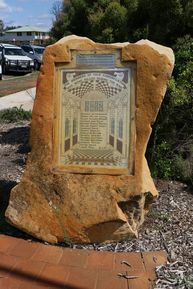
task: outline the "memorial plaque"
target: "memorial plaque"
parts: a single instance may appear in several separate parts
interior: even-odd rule
[[[92,167],[95,173],[100,172],[99,168],[120,169],[126,169],[127,173],[131,168],[132,155],[131,115],[134,102],[133,98],[131,102],[131,97],[134,97],[133,84],[134,73],[132,67],[125,67],[118,62],[118,51],[114,54],[74,54],[74,61],[75,67],[70,69],[68,67],[59,67],[58,72],[60,81],[59,98],[60,115],[59,120],[59,165],[64,167],[70,170],[82,167]]]

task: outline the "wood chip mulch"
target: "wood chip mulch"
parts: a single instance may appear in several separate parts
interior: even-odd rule
[[[86,245],[74,244],[59,244],[68,247],[105,251],[115,251],[136,252],[145,251],[166,250],[169,256],[167,265],[158,267],[157,270],[157,278],[156,289],[171,289],[175,288],[180,289],[193,289],[193,189],[182,183],[174,181],[167,181],[157,180],[156,185],[160,193],[159,197],[146,217],[145,222],[141,228],[138,239],[129,239],[122,242],[106,244],[90,244]],[[28,151],[29,123],[26,122],[17,124],[0,124],[0,199],[4,191],[8,192],[20,179],[25,165],[26,157]],[[7,228],[9,234],[17,235],[17,230],[10,231],[10,227]],[[6,233],[6,225],[2,233]],[[23,234],[18,232],[20,236]]]

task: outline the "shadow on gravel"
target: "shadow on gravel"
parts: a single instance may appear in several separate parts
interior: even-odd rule
[[[12,188],[16,186],[17,183],[13,181],[9,181],[0,179],[0,234],[4,234],[9,235],[16,237],[19,237],[25,239],[35,239],[33,238],[29,235],[10,225],[6,220],[5,216],[5,212],[9,203],[10,193]]]
[[[8,204],[9,200],[10,192],[11,190],[17,183],[13,181],[9,181],[0,179],[0,216],[3,210],[5,210]]]
[[[29,126],[25,126],[23,127],[19,127],[13,128],[5,132],[2,132],[0,138],[0,143],[2,144],[19,145],[17,151],[17,152],[21,154],[25,154],[29,152],[30,151],[29,144],[29,132],[30,128]]]
[[[30,73],[22,72],[7,72],[3,75],[6,76],[17,76],[15,77],[20,76],[24,76]]]
[[[11,145],[18,144],[28,144],[29,134],[29,126],[24,126],[22,127],[18,127],[12,128],[5,132],[3,132],[1,133],[1,137],[0,142],[4,144],[13,144]]]
[[[10,192],[11,190],[17,183],[13,181],[9,181],[0,179],[0,232],[3,233],[7,231],[9,226],[9,225],[5,220],[5,212],[9,202]]]
[[[26,157],[15,159],[16,160],[12,160],[12,164],[13,163],[22,167],[26,164],[26,160],[27,156],[24,156]]]
[[[16,179],[21,175],[18,172],[18,168],[22,168],[25,163],[26,159],[26,155],[29,151],[29,126],[25,126],[21,125],[23,126],[10,128],[9,130],[1,132],[0,137],[0,144],[2,144],[1,163],[2,173],[0,173],[0,234],[4,234],[22,238],[27,239],[31,239],[32,237],[19,230],[11,225],[6,221],[5,214],[9,201],[11,189],[17,185]],[[9,174],[4,173],[7,171]],[[7,147],[6,145],[11,145]]]

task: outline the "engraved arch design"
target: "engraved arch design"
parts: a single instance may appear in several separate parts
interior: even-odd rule
[[[115,76],[104,73],[94,72],[90,73],[88,73],[80,75],[74,76],[69,82],[68,80],[64,86],[64,87],[68,92],[80,98],[81,98],[87,93],[94,90],[99,91],[105,94],[107,98],[113,97],[114,96],[126,89],[126,84]]]

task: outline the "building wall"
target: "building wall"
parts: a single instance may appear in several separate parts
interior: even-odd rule
[[[38,32],[31,32],[31,35],[27,35],[27,32],[22,32],[22,35],[18,35],[18,33],[14,32],[8,32],[10,33],[6,33],[2,36],[0,36],[0,42],[3,42],[10,43],[18,45],[25,44],[44,44],[47,39],[49,39],[49,37],[48,33]]]

